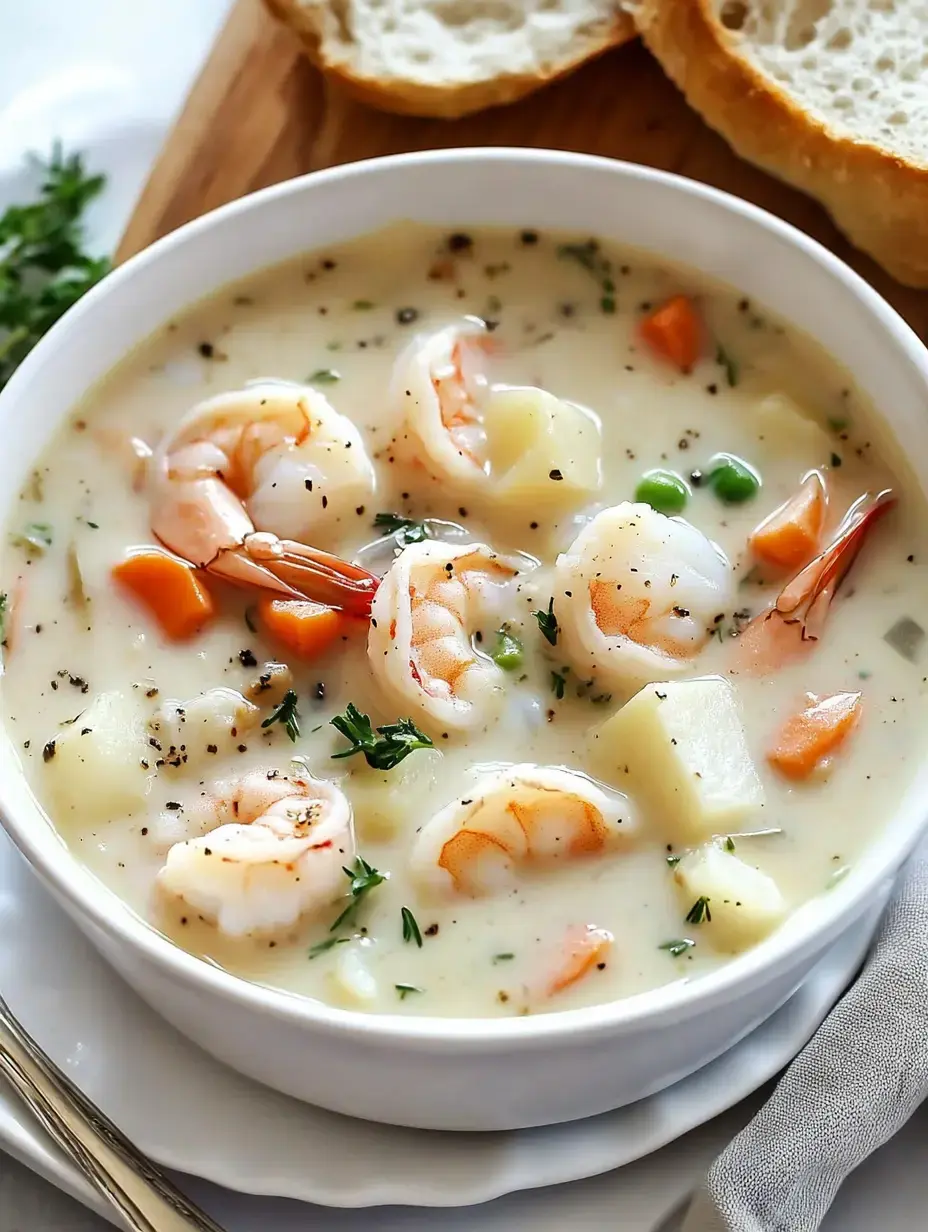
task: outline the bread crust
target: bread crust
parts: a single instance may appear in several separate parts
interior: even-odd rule
[[[853,243],[876,260],[898,281],[914,287],[928,287],[928,166],[910,162],[877,145],[835,132],[824,122],[805,112],[798,101],[738,52],[737,35],[729,35],[712,14],[709,0],[640,0],[634,7],[635,22],[647,46],[696,111],[743,157],[817,198]]]
[[[327,59],[323,51],[321,32],[311,13],[296,0],[263,0],[272,15],[296,32],[306,54],[318,68],[340,84],[348,94],[363,102],[386,111],[414,116],[453,119],[487,108],[515,102],[542,87],[569,74],[589,60],[636,37],[634,20],[620,10],[601,38],[589,42],[544,74],[509,74],[485,80],[446,86],[429,85],[411,80],[394,79],[386,80],[358,75],[346,62]]]

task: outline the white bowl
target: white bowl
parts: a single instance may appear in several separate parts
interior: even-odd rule
[[[642,1098],[708,1063],[766,1018],[797,988],[827,947],[875,901],[912,848],[926,821],[927,764],[852,873],[834,890],[804,907],[766,942],[712,974],[609,1005],[511,1020],[458,1020],[361,1015],[245,982],[183,952],[146,924],[82,867],[57,836],[27,786],[16,751],[5,733],[0,740],[0,813],[8,831],[53,894],[113,967],[162,1015],[207,1051],[261,1082],[329,1109],[388,1123],[454,1130],[510,1129],[589,1116]],[[234,203],[179,230],[116,271],[72,309],[31,354],[0,397],[0,488],[18,493],[48,436],[88,388],[165,320],[217,287],[304,251],[337,244],[403,217],[452,228],[484,224],[565,229],[632,245],[724,281],[815,338],[843,365],[885,414],[924,490],[928,484],[928,353],[891,307],[834,256],[799,232],[750,205],[692,182],[637,166],[564,153],[495,149],[446,151],[374,160],[297,179]]]

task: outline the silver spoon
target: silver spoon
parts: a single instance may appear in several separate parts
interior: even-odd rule
[[[219,1225],[182,1195],[160,1170],[145,1158],[124,1136],[57,1067],[28,1034],[0,996],[0,1070],[45,1129],[96,1190],[120,1216],[128,1232],[223,1232]]]

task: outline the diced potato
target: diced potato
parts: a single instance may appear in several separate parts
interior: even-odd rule
[[[246,691],[248,698],[264,706],[275,706],[281,703],[285,695],[293,686],[293,679],[290,667],[286,664],[274,661],[268,661],[261,665],[255,677],[248,685]]]
[[[758,439],[763,445],[765,454],[778,454],[788,457],[796,463],[797,471],[827,464],[833,449],[833,443],[821,425],[805,413],[794,400],[784,393],[779,392],[766,396],[758,405],[755,413]]]
[[[546,391],[532,387],[512,387],[495,391],[488,402],[484,417],[490,463],[494,473],[493,498],[502,503],[560,506],[575,504],[598,491],[601,485],[601,427],[596,417],[584,408],[561,400]]]
[[[402,833],[411,836],[427,815],[427,799],[438,779],[443,755],[435,749],[417,750],[388,772],[374,770],[362,762],[354,767],[350,777],[343,785],[354,810],[355,829],[361,842],[386,841]]]
[[[775,929],[785,917],[787,905],[776,883],[771,877],[745,862],[716,843],[711,843],[685,856],[675,868],[674,875],[685,911],[690,912],[696,906],[696,915],[703,918],[692,926],[719,951],[736,952],[755,944]]]
[[[233,689],[218,686],[186,701],[165,701],[155,712],[148,724],[149,731],[159,744],[158,755],[165,765],[177,768],[186,766],[195,771],[211,758],[231,751],[241,740],[242,735],[257,722],[258,708]]]
[[[354,942],[340,948],[334,968],[329,974],[328,979],[333,998],[346,1007],[369,1007],[377,998],[378,989],[376,980],[365,963],[363,954]]]
[[[148,744],[137,699],[119,692],[100,693],[74,722],[58,731],[45,747],[44,769],[60,815],[72,818],[80,824],[87,824],[133,813],[142,806],[148,793],[151,774],[142,763],[151,761],[154,751]]]
[[[747,746],[735,693],[730,684],[720,677],[649,684],[593,733],[593,752],[600,774],[609,781],[639,797],[661,832],[683,843],[694,843],[732,828],[764,803],[764,791]]]

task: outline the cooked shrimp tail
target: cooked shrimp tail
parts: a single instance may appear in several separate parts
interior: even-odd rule
[[[735,671],[747,674],[763,675],[810,651],[821,637],[832,601],[856,559],[870,531],[879,519],[897,503],[893,490],[886,489],[876,494],[866,493],[854,502],[842,520],[831,543],[811,562],[786,584],[773,607],[757,616],[744,630],[737,642]]]

